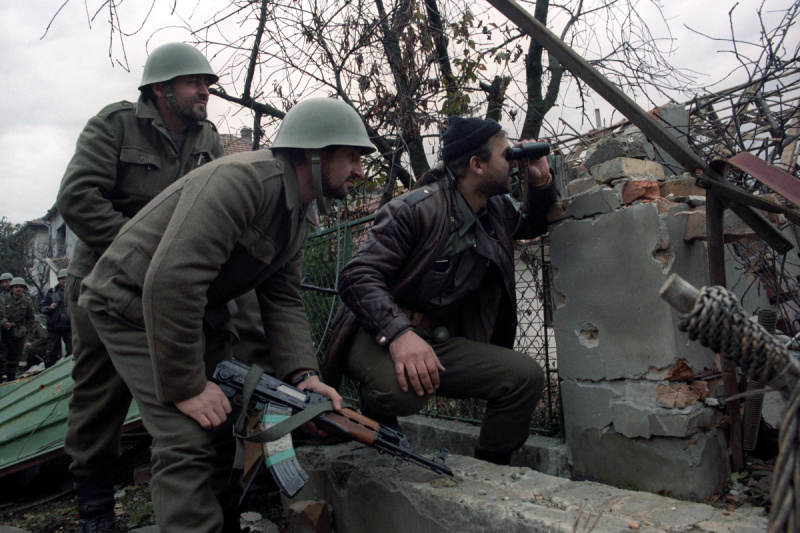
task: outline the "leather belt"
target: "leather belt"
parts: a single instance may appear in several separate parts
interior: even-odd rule
[[[421,312],[400,307],[400,311],[409,318],[413,327],[418,328],[426,329],[430,329],[431,325],[431,321],[429,316]]]

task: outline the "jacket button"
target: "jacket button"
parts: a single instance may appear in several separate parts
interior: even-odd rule
[[[276,166],[278,169],[282,169],[282,163],[278,162],[277,161]]]
[[[385,336],[381,336],[379,340],[379,344],[381,344],[381,345],[385,344],[387,340]]]
[[[450,222],[454,222],[454,217],[452,216],[450,216],[449,219]]]
[[[144,161],[145,160],[144,156],[140,155],[139,158],[140,161]]]
[[[429,193],[429,190],[428,189],[424,189],[424,193],[427,193],[425,194]]]

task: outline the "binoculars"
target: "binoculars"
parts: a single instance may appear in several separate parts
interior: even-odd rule
[[[505,158],[508,160],[512,160],[516,161],[524,159],[536,159],[548,155],[550,152],[550,147],[549,143],[541,142],[532,142],[528,143],[523,143],[517,146],[509,147],[505,153]]]

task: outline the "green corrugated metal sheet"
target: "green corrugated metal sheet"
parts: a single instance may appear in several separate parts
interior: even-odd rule
[[[66,433],[68,405],[72,392],[73,381],[71,377],[73,359],[71,356],[60,361],[52,367],[37,375],[0,386],[0,477],[8,469],[46,455],[62,450]],[[137,405],[133,401],[125,422],[129,424],[140,419]]]

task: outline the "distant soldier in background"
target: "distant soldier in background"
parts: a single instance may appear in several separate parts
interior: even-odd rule
[[[15,379],[22,356],[27,335],[33,329],[35,322],[34,306],[29,296],[24,293],[28,287],[26,282],[20,277],[12,278],[10,285],[12,291],[4,298],[3,315],[0,319],[1,341],[5,348],[5,360],[0,362],[0,366],[4,367],[6,377],[3,381],[11,381]]]
[[[28,338],[24,345],[22,360],[25,364],[26,371],[32,367],[44,362],[46,357],[48,337],[48,332],[43,324],[44,318],[37,315],[33,330],[29,333]]]
[[[66,302],[65,289],[67,274],[67,269],[61,269],[58,273],[58,286],[49,289],[39,305],[39,312],[47,317],[46,325],[48,334],[47,349],[44,367],[49,368],[65,355],[62,351],[62,340],[66,349],[66,355],[72,354],[72,337],[70,321]]]
[[[10,291],[10,284],[14,277],[11,273],[5,271],[0,277],[0,293],[4,294],[8,294]]]

